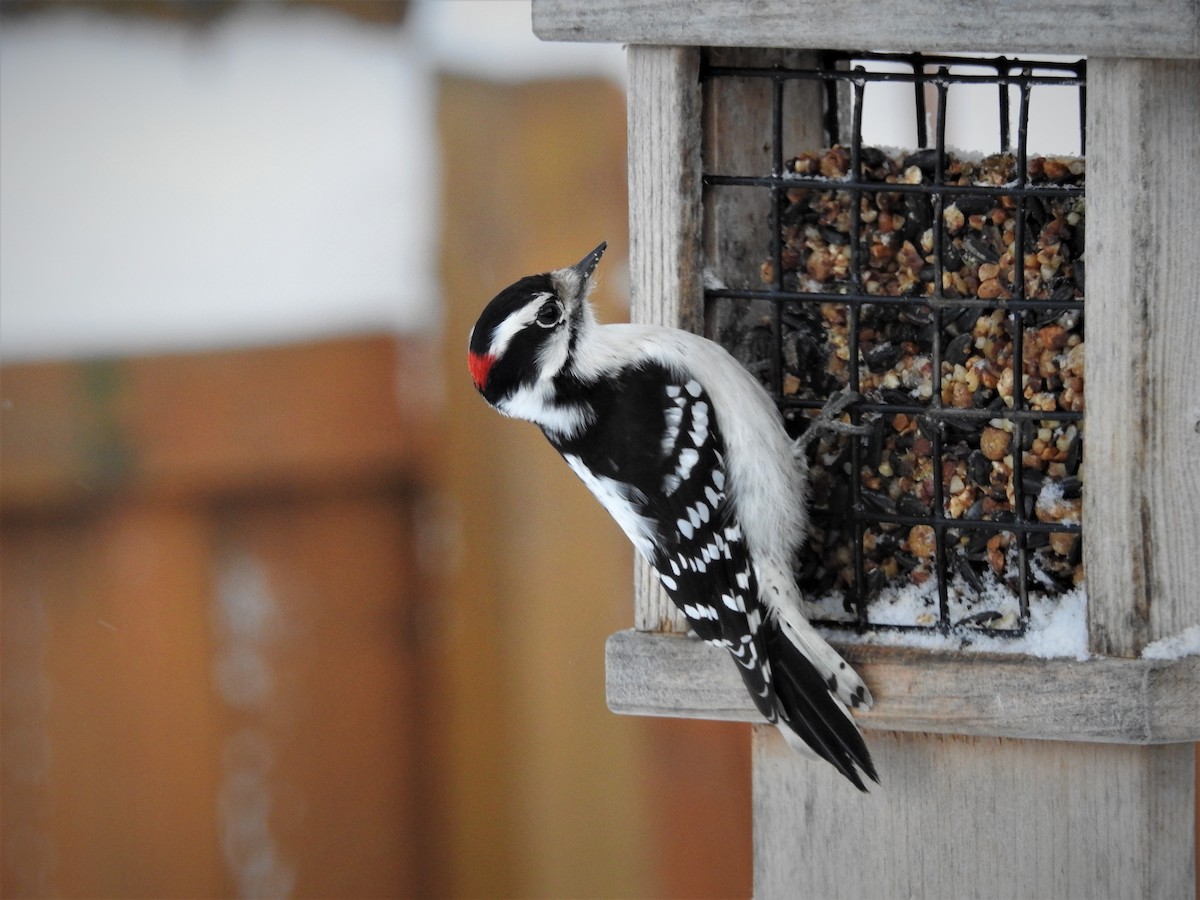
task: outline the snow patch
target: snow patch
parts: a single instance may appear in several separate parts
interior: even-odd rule
[[[932,579],[923,585],[888,586],[868,606],[869,626],[884,626],[862,634],[821,625],[821,621],[853,623],[853,616],[845,611],[841,594],[835,591],[805,605],[807,614],[825,638],[840,643],[906,647],[952,651],[1021,654],[1042,658],[1070,658],[1082,661],[1089,658],[1085,589],[1081,586],[1055,596],[1030,594],[1030,618],[1025,633],[1015,638],[997,632],[1016,626],[1020,609],[1016,595],[992,576],[985,579],[982,591],[972,592],[959,577],[949,586],[949,610],[952,626],[948,631],[892,630],[885,626],[923,626],[934,630],[938,620],[937,583]],[[1193,637],[1200,654],[1200,628]]]
[[[1147,659],[1172,660],[1179,659],[1184,657],[1200,655],[1200,625],[1193,625],[1176,634],[1161,639],[1148,644],[1142,651],[1142,658]]]

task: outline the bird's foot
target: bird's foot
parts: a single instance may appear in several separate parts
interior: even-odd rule
[[[793,451],[796,456],[805,455],[812,442],[825,435],[832,433],[859,436],[871,434],[871,425],[865,423],[857,425],[841,421],[838,417],[852,404],[861,398],[857,392],[847,389],[843,389],[832,394],[818,413],[811,421],[803,435],[796,439],[793,445]]]

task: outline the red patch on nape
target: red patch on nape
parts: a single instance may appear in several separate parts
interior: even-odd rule
[[[495,361],[496,357],[490,354],[481,354],[469,351],[468,360],[469,368],[475,385],[478,390],[482,391],[486,383],[489,371]]]

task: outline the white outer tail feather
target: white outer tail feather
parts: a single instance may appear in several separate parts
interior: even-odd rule
[[[790,748],[804,758],[813,761],[822,761],[822,757],[811,748],[792,728],[785,720],[780,719],[776,725],[778,730]]]
[[[836,680],[837,689],[831,692],[843,706],[853,706],[855,695],[859,696],[858,706],[867,710],[873,705],[873,698],[859,675],[816,631],[808,621],[802,618],[795,620],[781,610],[779,618],[779,624],[783,634],[795,645],[800,652],[814,664],[821,675],[827,682],[832,678]]]
[[[781,631],[802,654],[813,663],[823,680],[829,682],[832,676],[836,683],[836,689],[830,692],[844,706],[855,706],[855,696],[859,697],[857,707],[869,709],[873,702],[871,695],[862,679],[820,635],[804,616],[800,608],[800,594],[788,566],[756,563],[755,570],[760,586],[760,595],[766,607],[775,616]]]

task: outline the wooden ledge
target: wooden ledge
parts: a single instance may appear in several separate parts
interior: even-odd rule
[[[859,671],[875,696],[875,708],[856,717],[868,729],[1003,737],[1136,744],[1200,741],[1200,657],[1169,660],[1100,658],[1084,661],[976,653],[972,654],[856,645],[838,645],[839,652]],[[679,635],[624,631],[610,636],[606,648],[608,705],[615,713],[762,722],[745,693],[739,676],[724,651]]]

